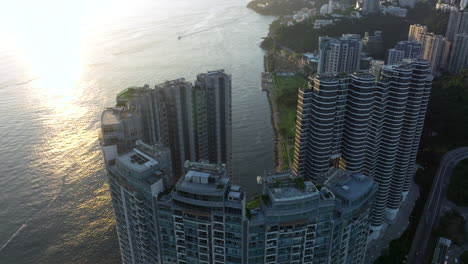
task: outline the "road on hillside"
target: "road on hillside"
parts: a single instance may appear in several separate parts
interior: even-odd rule
[[[439,165],[437,173],[433,183],[431,191],[418,225],[411,247],[408,257],[407,263],[423,263],[427,248],[427,245],[430,238],[431,232],[440,217],[444,202],[446,198],[446,193],[453,170],[460,161],[468,158],[468,147],[461,147],[446,153],[443,157]]]

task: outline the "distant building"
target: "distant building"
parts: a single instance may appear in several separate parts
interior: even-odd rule
[[[459,9],[455,6],[450,4],[440,3],[436,3],[436,9],[439,10],[446,12],[456,11]]]
[[[416,41],[401,41],[396,44],[394,48],[387,51],[386,64],[392,65],[399,64],[405,59],[414,59],[421,58],[422,54],[422,50],[421,43]]]
[[[362,42],[359,35],[351,34],[344,34],[341,38],[319,37],[319,52],[320,58],[318,68],[318,73],[332,73],[351,72],[359,70],[360,59],[362,48]]]
[[[452,11],[451,10],[449,19],[445,36],[446,37],[448,41],[453,42],[455,39],[455,35],[458,34],[468,33],[468,10],[459,9],[461,10]]]
[[[373,35],[369,35],[369,32],[365,32],[364,38],[362,39],[363,47],[363,51],[367,52],[371,57],[379,59],[384,57],[384,50],[383,43],[384,43],[382,31],[375,31],[374,30]]]
[[[389,7],[382,6],[381,9],[382,13],[385,14],[391,15],[399,17],[406,17],[407,13],[407,9],[405,8],[394,6],[387,6]]]
[[[435,75],[439,75],[443,60],[444,48],[446,44],[444,37],[440,35],[436,35],[433,33],[426,33],[420,35],[421,40],[420,40],[422,47],[422,58],[430,62],[431,66],[432,73]]]
[[[421,50],[422,58],[430,62],[432,71],[433,74],[437,76],[441,74],[442,69],[446,63],[446,57],[448,47],[450,47],[450,43],[441,35],[437,35],[431,32],[427,32],[427,27],[416,24],[410,26],[408,37],[408,41],[417,41],[421,43]]]
[[[318,19],[314,21],[314,29],[320,29],[321,27],[334,24],[334,20],[332,19]]]
[[[452,55],[450,59],[449,66],[448,68],[450,73],[455,74],[456,74],[465,68],[468,68],[468,34],[457,34],[454,41],[452,51]]]
[[[386,63],[387,64],[392,65],[399,64],[403,61],[405,53],[403,50],[398,50],[394,48],[387,50]]]
[[[421,42],[421,35],[426,33],[428,32],[427,27],[428,26],[424,26],[417,24],[412,24],[414,25],[410,25],[408,37],[408,41],[417,41]]]

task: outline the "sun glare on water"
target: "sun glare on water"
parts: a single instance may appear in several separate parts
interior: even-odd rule
[[[30,72],[25,73],[24,81],[33,80],[39,94],[48,98],[62,106],[73,99],[73,93],[86,64],[86,50],[90,48],[89,34],[96,29],[97,21],[116,12],[124,6],[128,1],[90,0],[20,0],[18,1],[4,1],[0,10],[0,31],[8,41],[18,57],[22,57]]]

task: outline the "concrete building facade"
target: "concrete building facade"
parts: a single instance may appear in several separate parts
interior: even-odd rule
[[[344,34],[341,38],[319,37],[319,54],[320,56],[318,68],[318,73],[331,73],[335,74],[343,72],[351,72],[359,70],[360,59],[362,48],[362,43],[360,35],[350,34]]]
[[[211,163],[226,164],[228,172],[231,176],[232,168],[231,164],[232,156],[232,102],[231,76],[225,73],[224,70],[219,70],[201,74],[197,76],[194,89],[194,112],[196,123],[196,143],[197,153],[196,160],[206,160]]]
[[[117,142],[119,153],[130,150],[138,138],[150,144],[160,143],[171,148],[174,182],[183,175],[183,165],[187,160],[194,161],[202,159],[213,163],[226,164],[230,172],[232,146],[231,107],[231,77],[222,70],[218,70],[198,75],[194,86],[182,78],[165,82],[157,85],[152,90],[147,84],[143,87],[131,87],[118,94],[116,107],[104,111],[101,118],[103,128],[102,138],[105,144]]]
[[[402,63],[404,59],[414,59],[421,58],[422,54],[422,47],[420,42],[414,41],[401,41],[396,44],[394,48],[387,51],[386,64],[393,65]]]
[[[416,59],[400,65],[391,65],[382,67],[379,78],[376,82],[374,75],[366,73],[354,73],[340,76],[322,75],[310,78],[308,87],[300,90],[296,122],[296,132],[293,167],[294,174],[316,181],[324,175],[331,166],[351,172],[362,172],[374,179],[379,185],[373,210],[372,225],[377,234],[382,227],[385,215],[388,219],[393,219],[409,188],[409,182],[415,171],[415,161],[431,87],[432,75],[431,75],[428,61]]]
[[[457,34],[456,36],[453,44],[452,55],[449,62],[449,66],[448,69],[450,73],[455,74],[456,74],[465,68],[468,68],[468,34]]]

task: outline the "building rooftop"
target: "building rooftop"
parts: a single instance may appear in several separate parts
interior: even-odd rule
[[[226,172],[225,165],[210,164],[205,162],[193,162],[187,161],[185,164],[185,169],[186,171],[185,176],[180,179],[177,185],[177,189],[181,189],[192,193],[205,194],[217,194],[215,193],[223,194],[229,182],[229,178],[227,177]]]
[[[178,85],[183,84],[187,84],[191,85],[191,83],[186,81],[185,78],[179,78],[177,79],[171,80],[167,80],[164,82],[156,85],[155,87],[158,88],[172,87]]]
[[[127,176],[127,172],[123,171],[119,166],[123,167],[129,171],[131,177],[141,179],[151,176],[160,176],[165,175],[170,176],[171,172],[170,157],[170,150],[167,148],[160,145],[148,145],[139,140],[137,140],[135,148],[128,152],[120,155],[116,159],[116,166],[113,166],[115,170],[118,170],[125,175],[122,176]]]
[[[149,85],[144,85],[143,87],[139,87],[133,86],[128,88],[117,94],[117,99],[128,99],[139,93],[150,90]]]
[[[108,108],[102,112],[101,119],[101,124],[102,126],[111,125],[115,125],[120,124],[119,118],[120,114],[118,110],[123,110],[120,108]]]
[[[375,76],[373,74],[366,72],[356,72],[352,73],[352,76],[356,76],[357,78],[364,79],[375,80]]]
[[[278,202],[285,201],[290,201],[307,198],[313,197],[318,195],[318,190],[312,182],[308,181],[304,181],[303,178],[296,178],[291,175],[288,171],[287,173],[269,174],[263,178],[264,179],[268,192],[273,200]]]
[[[361,173],[352,173],[340,170],[335,168],[331,168],[323,177],[328,180],[324,181],[324,185],[329,187],[333,193],[337,196],[345,198],[349,200],[354,200],[372,191],[374,187],[375,183],[370,177],[368,177]]]
[[[126,167],[130,169],[135,172],[142,173],[146,171],[150,170],[154,168],[159,164],[156,160],[149,156],[143,153],[135,148],[131,151],[121,155],[117,158],[117,161],[124,165]]]

